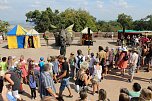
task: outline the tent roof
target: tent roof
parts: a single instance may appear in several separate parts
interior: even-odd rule
[[[27,30],[22,27],[23,26],[17,25],[16,26],[6,34],[9,36],[11,36],[18,35],[16,36],[22,35],[26,35],[27,34]]]
[[[29,30],[27,35],[32,35],[30,36],[35,35],[39,35],[39,33],[34,29],[30,29],[32,30]]]
[[[125,30],[126,33],[131,32],[129,33],[134,32],[138,32],[140,31],[132,30]],[[124,31],[122,30],[118,30],[119,33],[120,31],[120,33]]]
[[[72,30],[74,26],[74,24],[71,25],[65,29],[65,30],[69,32],[73,32],[73,30]]]
[[[87,27],[80,32],[83,34],[88,34],[88,27]],[[90,33],[93,34],[93,33],[90,29]]]

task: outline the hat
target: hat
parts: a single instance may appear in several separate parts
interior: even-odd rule
[[[122,50],[121,46],[118,46],[118,50]]]
[[[120,50],[124,51],[128,51],[126,47],[124,47]]]
[[[43,61],[45,59],[42,57],[40,57],[40,60]]]
[[[72,51],[70,55],[74,55],[74,53]]]

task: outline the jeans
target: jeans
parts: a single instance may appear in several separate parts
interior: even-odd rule
[[[75,75],[75,66],[71,65],[70,64],[71,74],[72,79]]]
[[[69,85],[69,78],[63,78],[61,81],[60,91],[63,91],[65,88],[66,87],[70,86]]]
[[[36,98],[36,88],[30,88],[31,90],[31,94],[32,98]]]

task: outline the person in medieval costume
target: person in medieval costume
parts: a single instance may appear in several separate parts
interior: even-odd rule
[[[48,40],[49,40],[47,35],[46,35],[44,32],[43,37],[46,42],[47,47],[49,45]]]
[[[66,30],[62,29],[60,35],[60,41],[61,45],[60,50],[60,55],[61,55],[65,56],[66,54],[66,36],[65,31]]]

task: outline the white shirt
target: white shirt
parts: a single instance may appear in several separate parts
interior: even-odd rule
[[[138,61],[138,54],[134,52],[131,56],[130,59],[130,63],[134,65],[132,66],[136,66]]]
[[[139,43],[139,39],[137,38],[135,38],[135,42],[138,43]]]
[[[102,67],[101,65],[99,70],[96,69],[96,65],[94,65],[94,69],[93,76],[97,76],[99,80],[100,78],[101,80],[102,75],[101,77],[102,71]]]
[[[77,63],[78,65],[78,59],[79,61],[78,57],[81,59],[83,56],[83,61],[85,61],[85,56],[81,55],[77,56],[79,57],[76,56],[75,58],[76,64],[75,62],[75,67],[79,69]]]

